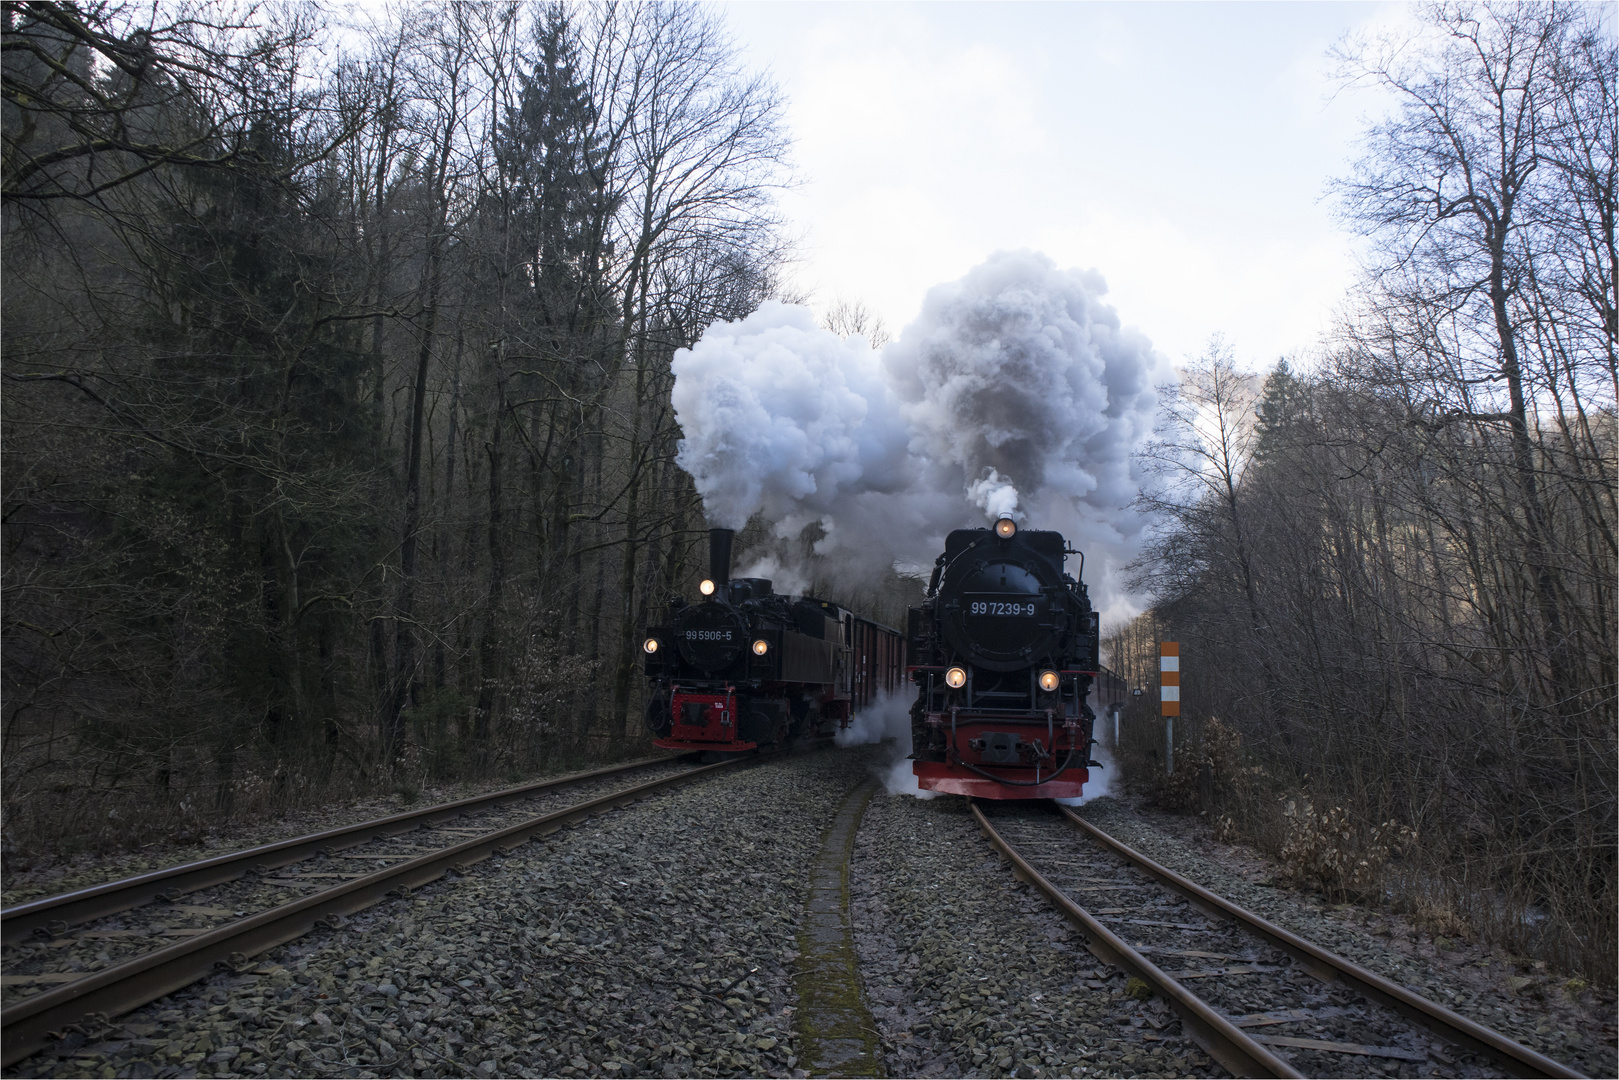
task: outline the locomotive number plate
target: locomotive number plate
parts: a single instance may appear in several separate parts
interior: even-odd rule
[[[969,615],[985,616],[1036,617],[1036,606],[1034,602],[971,601],[969,607]]]
[[[685,630],[684,637],[690,641],[732,641],[732,632],[728,630]]]

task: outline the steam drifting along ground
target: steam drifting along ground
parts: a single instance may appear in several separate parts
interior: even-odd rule
[[[923,570],[933,562],[948,531],[1008,513],[1034,527],[1057,529],[1087,555],[1087,574],[1099,609],[1121,606],[1124,594],[1110,573],[1132,557],[1142,523],[1129,507],[1138,487],[1130,456],[1151,432],[1159,383],[1171,377],[1167,363],[1102,300],[1107,286],[1096,271],[1060,270],[1042,254],[1024,251],[998,253],[960,280],[931,290],[919,318],[879,355],[858,335],[845,340],[816,326],[809,309],[769,301],[746,320],[712,325],[696,345],[675,355],[673,403],[684,433],[678,457],[703,497],[711,525],[736,529],[760,514],[780,541],[796,540],[812,525],[820,527],[813,551],[856,580],[873,580],[892,568]],[[792,564],[795,549],[785,543],[762,576],[808,578]]]
[[[937,792],[920,790],[910,758],[913,748],[910,721],[910,706],[916,695],[902,691],[878,698],[873,704],[853,717],[850,726],[835,734],[835,743],[839,748],[880,743],[892,739],[887,757],[872,765],[872,770],[882,781],[887,792],[892,795],[910,795],[924,799],[934,798]]]

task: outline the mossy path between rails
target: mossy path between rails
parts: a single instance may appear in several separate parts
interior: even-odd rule
[[[801,1067],[812,1076],[883,1076],[875,1026],[863,996],[849,912],[849,863],[858,826],[875,790],[875,781],[868,781],[849,795],[824,834],[821,850],[811,866],[805,919],[798,935],[799,958],[794,984],[799,1001],[795,1025],[799,1039]]]

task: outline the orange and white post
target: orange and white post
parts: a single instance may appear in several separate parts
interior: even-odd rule
[[[1173,775],[1173,730],[1174,718],[1180,714],[1180,692],[1179,643],[1166,641],[1160,643],[1160,679],[1161,713],[1165,720],[1166,774]]]

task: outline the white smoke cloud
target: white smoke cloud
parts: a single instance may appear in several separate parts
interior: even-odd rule
[[[1031,252],[999,253],[957,281],[931,290],[920,316],[882,356],[914,434],[912,444],[938,471],[959,471],[969,496],[992,518],[1011,498],[1030,527],[1058,529],[1090,558],[1088,578],[1103,604],[1117,596],[1109,571],[1130,559],[1141,524],[1127,507],[1138,491],[1130,457],[1151,431],[1157,404],[1156,385],[1171,374],[1142,333],[1124,328],[1115,310],[1101,300],[1107,285],[1096,271],[1059,270],[1046,256]]]
[[[852,573],[931,565],[949,531],[1012,512],[1029,527],[1057,529],[1088,556],[1085,575],[1103,612],[1124,598],[1111,573],[1133,556],[1141,522],[1126,508],[1137,492],[1130,456],[1152,430],[1158,383],[1172,377],[1143,334],[1124,328],[1096,271],[1059,270],[1046,256],[1026,251],[997,254],[959,280],[930,290],[920,316],[879,356],[859,336],[844,340],[817,327],[808,309],[771,302],[742,322],[715,324],[693,348],[675,355],[674,407],[685,434],[677,460],[694,478],[712,525],[737,528],[761,513],[779,537],[794,538],[813,522],[824,532],[814,549]]]
[[[872,770],[879,776],[889,794],[907,794],[923,799],[935,798],[939,792],[921,790],[910,759],[912,744],[910,709],[914,696],[901,692],[881,696],[869,706],[852,717],[850,726],[839,731],[834,737],[835,746],[843,747],[881,743],[885,739],[893,739],[893,745],[884,762]]]
[[[692,349],[676,352],[672,365],[676,380],[671,398],[684,434],[676,460],[694,479],[712,526],[740,529],[753,514],[762,512],[771,523],[798,531],[861,492],[902,490],[911,479],[905,471],[907,433],[900,418],[886,407],[888,394],[873,353],[861,336],[843,340],[817,326],[808,308],[769,301],[741,322],[714,324]]]
[[[808,594],[811,583],[797,568],[785,565],[777,554],[768,553],[732,575],[738,578],[762,578],[770,581],[772,591],[778,594],[791,596]]]
[[[993,519],[1015,515],[1019,500],[1017,489],[1009,482],[1001,477],[995,468],[991,467],[986,477],[969,485],[967,493],[971,500]]]

